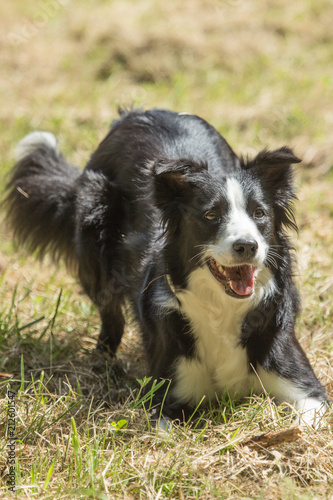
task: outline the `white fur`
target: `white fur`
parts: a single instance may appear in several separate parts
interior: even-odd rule
[[[328,409],[327,403],[319,401],[318,399],[305,397],[304,399],[299,401],[296,407],[299,411],[299,423],[309,425],[315,428],[319,428],[325,425],[323,418],[326,413]]]
[[[176,381],[174,392],[177,398],[182,401],[197,405],[204,396],[212,398],[217,394],[223,394],[227,389],[232,396],[248,394],[253,386],[259,387],[257,378],[248,372],[247,351],[239,345],[240,333],[241,326],[245,316],[251,308],[255,307],[262,298],[274,290],[274,279],[269,270],[265,269],[259,276],[256,284],[255,293],[247,299],[240,299],[231,297],[225,293],[224,288],[212,275],[207,266],[196,269],[190,276],[187,290],[176,291],[176,295],[180,303],[180,309],[190,322],[196,341],[197,357],[188,359],[184,357],[176,361],[175,374]]]
[[[28,155],[41,144],[46,146],[56,152],[58,152],[57,140],[53,134],[49,132],[35,131],[25,136],[17,145],[15,149],[15,155],[17,161],[21,160]]]
[[[233,178],[229,178],[226,183],[227,191],[227,197],[229,202],[230,208],[226,225],[217,244],[211,246],[212,251],[211,256],[219,263],[227,267],[231,267],[236,265],[234,261],[233,250],[233,244],[239,239],[250,239],[255,240],[258,244],[258,250],[252,265],[262,265],[266,257],[268,249],[268,245],[263,237],[260,233],[255,223],[246,210],[246,203],[241,186],[237,180]]]

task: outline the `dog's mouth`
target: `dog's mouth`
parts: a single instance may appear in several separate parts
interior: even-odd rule
[[[243,298],[249,297],[253,294],[258,273],[258,269],[255,267],[247,264],[234,267],[226,267],[219,264],[211,257],[208,262],[208,266],[212,274],[217,281],[224,285],[226,293],[232,297]]]

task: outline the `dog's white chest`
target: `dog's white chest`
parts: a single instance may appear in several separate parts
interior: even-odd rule
[[[182,357],[176,361],[175,374],[176,383],[174,389],[174,394],[178,399],[196,406],[204,398],[214,398],[228,390],[231,396],[242,395],[249,392],[254,382],[253,374],[249,374],[247,356],[246,352],[239,343],[241,325],[245,315],[252,305],[251,301],[244,301],[230,298],[224,293],[219,284],[215,287],[205,269],[199,269],[192,274],[189,290],[176,294],[181,303],[181,311],[190,322],[192,327],[192,332],[196,339],[196,356],[191,358]]]

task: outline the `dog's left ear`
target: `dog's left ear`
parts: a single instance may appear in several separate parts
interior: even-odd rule
[[[242,168],[254,173],[261,181],[265,190],[275,207],[275,211],[276,215],[275,222],[278,231],[283,225],[297,230],[297,227],[293,211],[293,202],[296,198],[294,188],[292,164],[302,161],[295,156],[292,150],[286,147],[283,147],[274,151],[269,151],[265,150],[261,152],[252,160],[247,160],[241,159],[241,164]]]
[[[293,181],[293,177],[291,165],[300,162],[302,160],[295,156],[292,150],[286,146],[273,151],[263,150],[252,160],[241,158],[241,165],[244,170],[255,169],[258,175],[276,191],[282,188],[290,188]]]
[[[155,199],[156,204],[163,212],[169,207],[178,203],[185,202],[186,197],[191,194],[191,181],[194,181],[195,175],[207,170],[207,166],[186,160],[174,160],[162,159],[154,163],[153,168]]]

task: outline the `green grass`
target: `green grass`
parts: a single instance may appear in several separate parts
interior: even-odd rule
[[[0,88],[3,96],[0,119],[1,191],[5,184],[5,175],[13,164],[13,147],[24,135],[34,129],[50,130],[58,137],[61,149],[74,163],[83,167],[100,140],[104,137],[119,105],[156,106],[199,114],[216,126],[238,154],[253,154],[262,148],[289,145],[304,160],[295,173],[298,190],[297,218],[299,225],[297,282],[302,296],[303,310],[297,325],[299,337],[317,373],[332,397],[333,339],[331,329],[333,317],[333,223],[332,192],[333,188],[332,119],[333,66],[331,21],[333,13],[331,1],[275,0],[271,2],[228,0],[159,1],[135,0],[50,2],[31,4],[18,0],[0,6],[3,49],[0,54],[2,73]],[[142,404],[142,384],[147,373],[143,351],[136,331],[130,321],[115,361],[94,352],[99,329],[98,313],[63,266],[56,268],[46,259],[42,265],[22,250],[14,250],[10,229],[0,224],[0,498],[118,499],[208,499],[215,498],[292,499],[329,498],[333,495],[332,430],[327,426],[320,430],[304,429],[301,440],[260,450],[240,446],[241,441],[264,432],[289,428],[294,424],[291,414],[264,396],[234,402],[226,396],[183,427],[173,429],[169,435],[152,431]],[[6,395],[9,387],[17,391],[16,494],[7,491],[8,419]],[[326,420],[333,425],[332,413]]]

